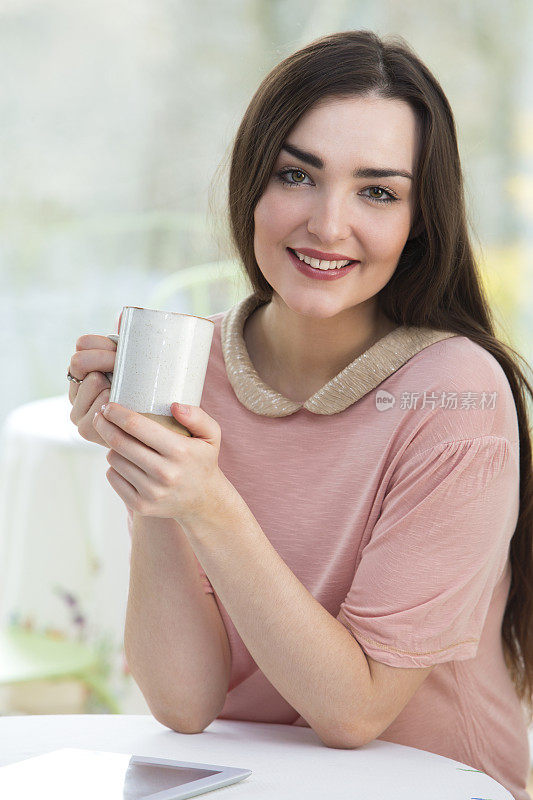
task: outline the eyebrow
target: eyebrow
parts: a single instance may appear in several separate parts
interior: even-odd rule
[[[353,171],[352,176],[358,178],[381,178],[397,176],[404,177],[413,180],[413,176],[409,172],[393,168],[368,166],[369,167],[362,167]],[[318,169],[324,168],[324,161],[316,155],[301,149],[287,142],[282,145],[281,150],[285,150],[289,154]]]

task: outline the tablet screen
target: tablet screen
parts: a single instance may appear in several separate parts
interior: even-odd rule
[[[57,800],[96,800],[170,800],[193,797],[237,781],[251,774],[249,770],[156,758],[127,754],[67,748],[31,758],[0,768],[0,797],[35,798],[53,798]]]

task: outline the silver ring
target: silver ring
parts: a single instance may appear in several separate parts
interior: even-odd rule
[[[78,379],[71,375],[70,370],[69,370],[67,374],[67,379],[70,381],[72,381],[78,384],[81,384],[83,379]]]

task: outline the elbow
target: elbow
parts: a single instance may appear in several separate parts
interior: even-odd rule
[[[168,709],[162,711],[151,709],[152,714],[159,723],[172,730],[178,733],[187,734],[194,734],[201,733],[213,722],[216,717],[211,716],[202,718],[193,716],[185,717],[177,717],[176,715],[169,713]]]
[[[208,725],[203,726],[191,725],[182,725],[178,723],[167,726],[172,730],[179,733],[189,735],[202,733]]]
[[[330,739],[325,737],[321,737],[323,744],[327,747],[335,749],[355,749],[362,746],[368,742],[362,741],[349,740],[343,739],[344,740]]]
[[[198,724],[197,722],[189,720],[178,720],[169,718],[168,715],[164,715],[156,714],[152,712],[154,717],[159,723],[176,732],[183,734],[193,734],[202,733],[210,723],[204,724]]]
[[[359,731],[347,726],[336,726],[334,730],[330,729],[327,733],[316,731],[318,734],[323,744],[327,747],[335,749],[355,749],[363,746],[374,740],[375,736],[359,730]]]

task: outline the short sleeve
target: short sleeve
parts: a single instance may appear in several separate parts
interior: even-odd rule
[[[213,593],[214,595],[214,590],[206,574],[197,558],[195,557],[196,561],[203,588],[205,593]],[[131,539],[133,531],[133,511],[126,505],[127,513],[127,525],[129,534]]]
[[[341,607],[341,613],[353,635],[366,653],[379,662],[398,667],[426,667],[452,660],[465,660],[475,657],[493,591],[506,566],[510,540],[515,530],[519,508],[519,471],[518,446],[503,438],[488,435],[467,440],[440,443],[398,464],[383,501],[380,515],[364,548],[350,589]]]

